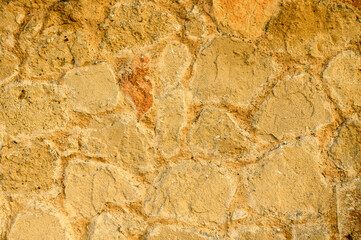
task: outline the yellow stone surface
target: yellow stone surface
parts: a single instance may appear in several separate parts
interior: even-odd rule
[[[2,52],[0,47],[0,83],[2,83],[2,82],[12,78],[13,77],[18,73],[18,65],[20,64],[18,58],[12,54],[4,51]]]
[[[10,212],[10,207],[8,202],[6,198],[1,194],[0,197],[0,238],[4,239],[5,237],[6,228],[9,220]]]
[[[154,216],[185,221],[218,222],[225,222],[227,208],[235,192],[236,184],[230,177],[219,171],[216,167],[211,164],[202,163],[185,160],[170,168],[163,171],[157,178],[148,192],[144,202],[144,207],[145,213],[149,216]]]
[[[236,106],[240,106],[250,104],[254,96],[261,90],[263,85],[272,77],[275,72],[276,66],[271,57],[258,51],[251,45],[245,42],[227,37],[219,37],[204,43],[198,53],[198,56],[193,69],[194,73],[190,83],[190,89],[195,100],[203,102],[228,104]]]
[[[347,50],[340,53],[333,58],[328,64],[323,73],[323,80],[326,85],[330,88],[333,98],[334,96],[340,103],[342,109],[346,109],[351,106],[361,106],[361,59],[360,55],[351,50]]]
[[[277,84],[273,90],[271,95],[263,102],[253,119],[253,125],[264,134],[270,134],[279,139],[290,135],[295,136],[299,136],[308,132],[309,131],[314,131],[327,124],[333,120],[330,107],[323,94],[316,91],[315,86],[317,83],[313,77],[306,73],[303,73],[292,76],[288,76]]]
[[[270,228],[253,226],[241,225],[236,225],[229,230],[230,232],[230,238],[233,240],[251,240],[255,239],[260,240],[286,240],[285,236],[281,233],[280,233],[276,231],[278,230]]]
[[[70,100],[74,110],[76,111],[94,114],[112,109],[116,106],[118,102],[119,88],[112,69],[107,63],[99,63],[99,64],[78,68],[73,69],[65,74],[64,79],[64,85],[70,88],[71,95]],[[123,94],[120,98],[124,97]]]
[[[293,226],[292,227],[292,240],[328,240],[330,239],[330,235],[331,233],[330,228],[325,225],[319,224],[315,225],[305,224],[301,224]]]
[[[160,240],[167,239],[188,240],[201,240],[212,239],[209,237],[203,236],[200,234],[194,229],[190,229],[171,226],[158,226],[154,228],[147,234],[147,240]]]

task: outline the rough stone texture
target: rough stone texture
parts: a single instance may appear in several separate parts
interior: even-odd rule
[[[0,237],[1,239],[5,239],[5,232],[8,222],[8,221],[10,214],[10,207],[8,202],[6,198],[1,194],[0,197]]]
[[[212,238],[205,236],[204,236],[200,234],[194,229],[181,228],[173,226],[158,226],[154,228],[147,234],[147,240],[160,240],[167,239],[188,240],[201,240],[212,239]]]
[[[331,233],[330,228],[322,224],[312,225],[302,224],[304,225],[296,225],[292,227],[292,239],[295,240],[329,240],[330,238]]]
[[[318,164],[320,160],[320,153],[318,152],[316,140],[309,137],[297,143],[284,146],[271,152],[258,164],[246,168],[246,172],[242,175],[249,176],[245,181],[246,191],[250,206],[258,213],[264,215],[272,215],[285,218],[291,220],[300,220],[318,216],[327,213],[332,196],[332,192],[319,170]]]
[[[170,168],[163,171],[157,178],[152,187],[148,192],[144,204],[145,213],[149,216],[155,216],[173,219],[188,221],[223,222],[226,220],[226,211],[231,199],[235,192],[235,184],[230,177],[221,172],[214,166],[210,164],[195,162],[188,160],[179,163]]]
[[[17,74],[18,70],[19,61],[17,57],[12,54],[8,52],[1,52],[1,47],[0,50],[0,84],[13,77]]]
[[[278,83],[273,90],[271,95],[264,101],[259,110],[255,115],[253,120],[255,127],[265,134],[270,134],[279,139],[289,135],[298,136],[305,134],[308,131],[314,131],[327,124],[333,120],[329,104],[325,100],[323,94],[316,91],[314,86],[318,83],[308,74],[303,73],[296,75],[287,77]]]
[[[338,229],[340,239],[357,239],[361,238],[361,180],[358,178],[350,181],[340,183],[336,186],[337,202]]]
[[[117,105],[119,92],[114,73],[109,65],[105,63],[99,63],[99,64],[73,69],[65,74],[63,83],[71,89],[71,95],[70,100],[74,110],[76,111],[94,114],[106,111],[113,109]],[[124,99],[124,96],[120,97]]]
[[[333,143],[330,148],[329,152],[334,161],[334,164],[339,168],[343,170],[351,177],[359,177],[361,169],[361,122],[356,120],[352,120],[339,128],[338,132],[338,136],[334,139]]]
[[[252,226],[240,225],[236,225],[236,226],[230,229],[230,238],[233,240],[249,240],[253,239],[268,240],[284,240],[286,239],[284,235],[282,233],[278,233],[276,229],[262,227]]]
[[[19,84],[14,83],[0,89],[0,120],[6,127],[7,132],[12,135],[25,134],[36,134],[64,127],[68,119],[67,114],[66,101],[67,99],[61,87],[57,85],[43,84],[33,84],[29,83]]]
[[[246,154],[250,147],[250,143],[247,138],[247,137],[230,114],[225,111],[210,107],[208,107],[203,109],[196,121],[193,123],[189,132],[188,141],[190,148],[195,152],[200,151],[213,154],[218,154],[222,156],[238,158]]]
[[[144,234],[147,226],[146,222],[140,217],[135,215],[128,212],[124,212],[120,214],[103,213],[96,217],[92,222],[89,232],[89,240],[107,240],[112,239],[125,240],[136,237],[137,239]]]
[[[238,106],[250,104],[253,98],[262,87],[274,74],[276,66],[271,57],[264,54],[258,51],[251,45],[245,42],[227,37],[220,37],[211,40],[203,45],[199,51],[198,56],[193,69],[194,73],[190,84],[190,88],[195,99],[204,102],[228,104]]]
[[[137,183],[133,176],[113,166],[105,164],[73,160],[66,169],[64,182],[65,186],[65,204],[70,214],[74,217],[91,217],[101,212],[105,204],[105,203],[122,204],[131,202],[136,200],[139,195],[142,191],[142,187]]]
[[[345,109],[351,106],[361,106],[361,59],[360,55],[355,53],[354,51],[349,50],[340,53],[331,60],[328,64],[326,68],[323,73],[323,79],[326,85],[330,88],[332,96],[338,99],[342,108]]]
[[[26,142],[14,143],[6,148],[3,148],[0,154],[0,187],[4,192],[13,193],[22,193],[26,192],[28,193],[48,190],[54,186],[54,181],[56,174],[57,166],[60,164],[58,160],[58,153],[50,146],[40,139],[36,139],[31,142]]]

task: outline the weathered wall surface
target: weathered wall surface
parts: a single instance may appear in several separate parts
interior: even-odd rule
[[[165,0],[1,0],[0,5],[0,239],[141,239],[222,240],[245,239],[276,240],[317,239],[361,239],[361,2],[357,0]]]

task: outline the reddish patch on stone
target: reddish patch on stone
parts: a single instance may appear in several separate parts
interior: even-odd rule
[[[361,0],[344,0],[345,2],[350,4],[355,7],[361,9]]]
[[[124,92],[131,97],[136,106],[137,110],[137,115],[138,119],[148,111],[152,107],[153,103],[153,97],[151,93],[152,85],[147,76],[149,72],[148,63],[149,65],[150,59],[143,55],[139,55],[132,60],[131,64],[131,68],[132,72],[121,75],[120,85]]]

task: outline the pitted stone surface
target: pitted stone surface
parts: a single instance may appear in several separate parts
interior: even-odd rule
[[[9,220],[10,214],[10,207],[8,202],[1,192],[0,193],[0,237],[1,239],[5,239],[5,231]]]
[[[79,218],[79,217],[90,218],[101,212],[105,203],[122,204],[131,202],[136,200],[138,196],[142,194],[142,188],[138,185],[133,176],[123,171],[116,167],[106,164],[73,160],[66,169],[64,182],[65,186],[65,204],[67,209],[71,216]]]
[[[334,57],[328,64],[326,68],[323,73],[323,79],[326,85],[330,88],[332,96],[337,99],[340,103],[342,109],[346,109],[349,107],[354,105],[360,107],[361,105],[361,56],[350,50],[342,52]]]
[[[213,238],[211,238],[197,233],[197,230],[184,228],[173,226],[157,226],[151,230],[147,235],[147,240],[161,240],[168,239],[187,240],[209,240]]]
[[[107,63],[99,63],[99,64],[78,68],[73,69],[65,74],[63,83],[71,89],[71,96],[70,100],[74,110],[76,111],[94,114],[113,109],[117,105],[118,101],[119,88],[112,69]],[[124,101],[124,95],[121,96],[121,101]]]
[[[264,227],[253,226],[243,225],[236,225],[229,230],[229,236],[230,236],[232,240],[250,240],[254,239],[265,240],[284,240],[286,239],[284,235],[282,233],[278,233],[275,229]]]
[[[315,79],[308,74],[303,73],[293,76],[287,77],[278,83],[273,90],[271,95],[263,102],[253,119],[254,125],[258,129],[264,134],[271,134],[279,139],[290,135],[299,136],[308,132],[306,131],[314,131],[327,124],[333,120],[330,107],[323,95],[316,91],[315,87]]]
[[[292,240],[329,240],[330,238],[331,232],[330,228],[326,225],[318,224],[313,225],[311,224],[298,224],[300,225],[296,225],[292,226]]]
[[[3,148],[0,157],[0,187],[4,192],[13,193],[27,193],[39,191],[45,191],[50,189],[54,186],[54,182],[57,168],[60,163],[58,161],[58,153],[50,146],[40,139],[35,139],[31,142],[17,142],[6,148]]]
[[[43,84],[16,84],[14,83],[0,89],[0,120],[6,127],[7,132],[12,135],[25,134],[36,134],[64,127],[68,120],[66,107],[67,105],[66,101],[67,99],[61,87],[57,85]]]
[[[144,205],[144,210],[147,215],[187,221],[197,220],[203,222],[224,222],[226,219],[226,214],[227,208],[235,192],[235,184],[230,177],[221,172],[211,164],[194,162],[190,160],[183,161],[174,166],[163,171],[157,178],[153,186],[148,192]]]
[[[5,51],[2,52],[0,47],[0,84],[4,81],[13,77],[18,73],[18,66],[20,63],[19,59],[17,57],[10,53]]]
[[[203,44],[198,54],[198,57],[194,65],[194,74],[189,85],[194,98],[199,101],[204,102],[228,104],[238,106],[250,104],[253,98],[262,88],[273,75],[276,69],[276,65],[270,56],[264,54],[258,51],[251,45],[245,42],[226,37],[220,37]]]
[[[219,154],[226,157],[241,157],[245,155],[250,147],[250,143],[245,132],[243,132],[231,115],[225,111],[210,107],[205,107],[202,111],[197,119],[192,125],[189,132],[188,141],[190,148],[194,151],[200,151],[215,154]]]
[[[299,142],[291,145],[287,145],[270,153],[258,164],[246,168],[244,176],[249,176],[245,181],[245,185],[247,190],[250,206],[258,213],[264,215],[270,215],[284,217],[289,220],[298,220],[313,217],[327,213],[330,204],[332,191],[321,174],[318,166],[320,155],[317,145],[317,141],[310,137]]]

